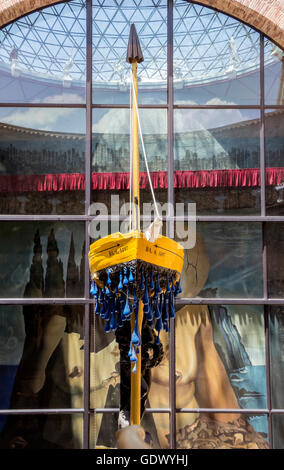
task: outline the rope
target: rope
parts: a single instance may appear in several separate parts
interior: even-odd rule
[[[132,89],[130,85],[130,114],[129,112],[130,120],[130,176],[129,180],[130,188],[130,209],[129,213],[130,221],[129,228],[131,232],[133,230],[132,221],[132,210],[133,206],[132,195],[132,186],[133,182],[132,167],[132,139],[133,131],[132,112]],[[131,83],[132,76],[132,72],[130,72],[130,81]]]
[[[132,90],[133,88],[134,103],[137,114],[139,131],[140,136],[141,140],[143,154],[147,173],[148,177],[153,200],[154,204],[155,211],[158,218],[161,219],[158,208],[155,196],[153,187],[150,173],[147,159],[146,154],[143,137],[141,127],[139,114],[136,96],[135,91],[134,84],[132,76],[131,75]]]

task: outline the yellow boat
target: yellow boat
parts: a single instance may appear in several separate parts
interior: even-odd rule
[[[135,286],[140,282],[141,268],[143,267],[145,274],[149,276],[151,270],[159,274],[161,289],[165,290],[166,276],[171,279],[173,278],[176,283],[179,279],[183,264],[184,252],[182,245],[167,237],[161,236],[153,243],[148,240],[143,232],[134,231],[126,234],[118,232],[103,238],[93,243],[90,248],[89,257],[90,270],[92,279],[101,287],[107,282],[108,273],[112,276],[121,271],[125,265],[128,269],[132,265]]]

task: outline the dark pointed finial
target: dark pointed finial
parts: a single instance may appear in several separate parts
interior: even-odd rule
[[[130,32],[127,51],[126,60],[129,63],[135,62],[140,63],[144,61],[144,60],[137,33],[134,23],[132,23],[131,27]]]

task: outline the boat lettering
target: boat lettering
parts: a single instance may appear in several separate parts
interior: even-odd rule
[[[155,248],[150,247],[146,246],[145,248],[147,253],[154,254],[152,255],[158,256],[160,257],[165,255],[166,254],[162,251],[158,250]]]
[[[152,248],[147,246],[144,248],[146,248],[146,252],[152,254],[157,255],[157,250],[155,249],[152,250]]]
[[[129,247],[127,246],[114,250],[109,250],[109,255],[110,257],[116,255],[123,253],[127,251]]]

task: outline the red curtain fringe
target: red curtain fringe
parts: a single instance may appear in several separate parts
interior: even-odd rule
[[[260,187],[260,169],[231,169],[227,170],[174,171],[174,188],[181,189],[226,188],[235,188]],[[69,191],[83,191],[85,188],[85,175],[78,173],[64,174],[30,175],[0,175],[0,193],[46,192]],[[105,190],[129,190],[129,173],[119,172],[109,172],[107,173],[92,173],[91,177],[92,189],[100,191]],[[279,185],[284,183],[284,167],[266,168],[266,185],[270,186]],[[158,172],[151,172],[151,177],[154,189],[167,189],[168,185],[168,174],[165,170]],[[146,172],[140,172],[140,189],[149,188],[148,176]]]

